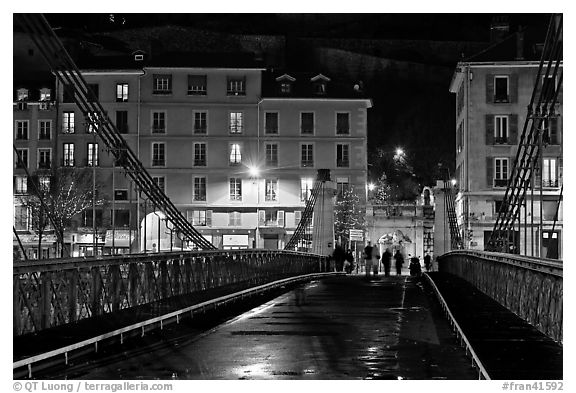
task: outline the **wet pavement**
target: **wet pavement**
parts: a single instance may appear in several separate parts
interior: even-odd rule
[[[99,362],[80,372],[76,370],[69,378],[94,379],[378,379],[477,379],[477,374],[454,337],[432,296],[416,279],[407,276],[373,277],[368,280],[362,275],[350,275],[311,282],[263,304],[203,333],[193,332],[186,339],[166,340],[152,347],[117,354],[106,362]]]

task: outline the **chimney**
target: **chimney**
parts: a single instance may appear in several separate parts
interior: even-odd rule
[[[491,24],[490,31],[490,42],[493,43],[498,42],[505,38],[509,33],[510,28],[508,16],[502,15],[493,17]]]
[[[523,26],[520,26],[517,33],[516,34],[516,56],[515,60],[524,60],[524,31],[522,27]]]

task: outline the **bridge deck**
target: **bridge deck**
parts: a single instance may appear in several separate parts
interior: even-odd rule
[[[563,378],[563,347],[540,332],[535,328],[459,277],[443,273],[434,272],[429,274],[437,286],[458,323],[492,379],[537,379],[558,380]]]

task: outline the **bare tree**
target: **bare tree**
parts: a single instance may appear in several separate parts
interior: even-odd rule
[[[57,239],[63,239],[64,231],[71,223],[73,217],[92,207],[93,203],[97,206],[103,206],[106,199],[96,191],[93,202],[92,183],[92,171],[88,169],[68,168],[58,168],[48,171],[39,171],[32,174],[29,180],[28,194],[20,197],[20,203],[31,211],[33,228],[38,235],[38,255],[41,256],[42,238],[46,231],[53,229],[57,234]],[[64,243],[59,241],[62,257],[64,252]]]

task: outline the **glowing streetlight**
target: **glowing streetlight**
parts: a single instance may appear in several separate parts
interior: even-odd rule
[[[373,191],[375,188],[375,184],[373,183],[369,183],[368,185],[368,189],[369,191]]]
[[[455,186],[457,183],[456,179],[452,178],[454,179],[451,179],[451,182],[452,186]]]
[[[249,169],[249,174],[253,177],[258,177],[260,173],[260,171],[258,167],[254,166],[250,166]]]
[[[396,154],[397,156],[401,156],[404,155],[404,152],[402,148],[398,147],[397,149],[396,147]]]

